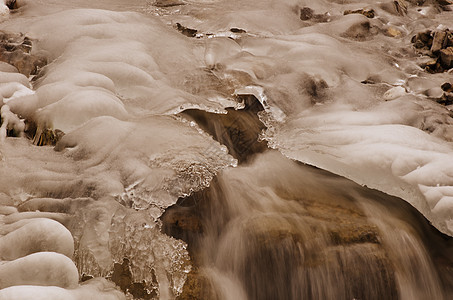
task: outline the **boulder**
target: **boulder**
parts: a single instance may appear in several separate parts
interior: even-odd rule
[[[444,68],[448,69],[453,67],[453,47],[448,47],[448,48],[440,50],[440,58],[441,62],[444,67]]]
[[[439,51],[444,48],[445,48],[447,42],[446,35],[447,37],[447,33],[444,31],[438,31],[434,33],[433,42],[432,41],[431,51],[434,53]]]

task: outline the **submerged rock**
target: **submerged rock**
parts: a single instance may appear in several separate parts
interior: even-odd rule
[[[18,71],[26,76],[36,75],[41,68],[47,64],[47,61],[45,57],[35,55],[30,53],[31,52],[32,44],[31,39],[21,34],[11,33],[3,31],[0,31],[0,61],[2,61],[12,65],[18,69]]]

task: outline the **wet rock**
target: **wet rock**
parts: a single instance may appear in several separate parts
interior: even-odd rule
[[[443,93],[443,94],[440,98],[436,99],[437,104],[438,103],[446,106],[451,105],[453,104],[453,93],[449,92],[451,93]]]
[[[448,47],[448,48],[440,50],[440,56],[441,62],[444,68],[449,69],[453,67],[453,47]]]
[[[443,72],[443,69],[440,63],[437,59],[431,59],[427,61],[419,65],[428,72],[431,73]]]
[[[208,276],[201,270],[193,268],[190,273],[189,273],[182,292],[176,299],[179,300],[216,300],[220,298],[216,293],[210,281]]]
[[[414,5],[419,6],[423,5],[424,4],[426,0],[408,0],[406,1]]]
[[[449,30],[447,30],[446,33],[446,46],[444,47],[449,47],[453,46],[453,32]]]
[[[330,20],[330,16],[328,13],[322,14],[316,14],[313,9],[312,9],[308,7],[304,7],[300,9],[300,13],[299,16],[301,20],[306,21],[312,20],[313,21],[321,23],[322,22],[329,22]]]
[[[417,35],[412,38],[412,42],[420,54],[428,56],[432,58],[420,64],[420,66],[430,73],[435,73],[447,71],[453,67],[453,33],[448,29],[445,30],[433,32],[429,30],[423,32],[417,33]]]
[[[238,268],[239,281],[243,282],[249,299],[329,299],[323,290],[315,291],[308,289],[294,288],[303,282],[309,287],[320,279],[319,275],[327,271],[335,273],[339,288],[334,291],[345,295],[344,299],[351,299],[357,296],[367,299],[373,298],[373,293],[389,295],[392,300],[396,294],[394,271],[380,242],[380,234],[377,227],[369,222],[366,216],[356,204],[341,196],[326,197],[322,194],[296,194],[284,188],[273,188],[273,194],[288,201],[301,203],[289,213],[265,213],[239,219],[241,231],[237,238],[241,239],[240,245],[244,245],[247,251],[236,257],[230,263]],[[207,226],[212,216],[221,223],[228,213],[228,209],[222,207],[225,203],[220,183],[216,178],[208,188],[178,201],[178,206],[174,206],[166,211],[170,218],[162,218],[164,232],[175,224],[175,216],[181,220],[181,224],[190,224],[184,220],[197,217],[202,226]],[[209,279],[197,267],[189,274],[181,295],[178,299],[217,299]],[[203,238],[204,232],[187,240],[191,257],[202,256]],[[188,228],[187,235],[194,235],[193,227],[181,225],[180,229]],[[358,268],[351,262],[359,259],[363,268]],[[193,258],[193,262],[196,267],[203,260]],[[174,223],[170,227],[166,227],[168,220]],[[171,210],[176,210],[175,214],[169,214]]]
[[[446,92],[453,92],[453,85],[451,83],[447,82],[441,85],[441,89]]]
[[[15,0],[9,0],[5,2],[6,6],[11,10],[17,9],[19,7],[17,1]]]
[[[31,40],[27,37],[21,34],[9,33],[0,30],[0,61],[5,62],[16,67],[18,71],[26,76],[36,75],[41,68],[47,64],[47,61],[45,57],[30,54],[32,46]]]
[[[195,37],[198,31],[194,29],[188,28],[180,24],[181,23],[176,23],[176,28],[179,32],[188,37]]]
[[[274,221],[267,215],[243,226],[247,231],[247,235],[243,237],[243,242],[249,251],[234,265],[243,266],[241,281],[245,282],[245,287],[250,299],[307,299],[324,299],[329,298],[327,291],[313,291],[309,289],[294,289],[303,281],[309,287],[320,280],[319,274],[327,271],[335,273],[335,279],[340,287],[334,292],[343,295],[345,299],[352,299],[360,295],[362,299],[373,299],[373,293],[380,295],[396,295],[396,287],[393,269],[378,241],[376,228],[371,225],[367,228],[358,229],[359,225],[353,225],[351,220],[351,229],[344,232],[335,219],[351,218],[355,221],[365,218],[346,210],[348,214],[342,216],[343,207],[328,206],[323,207],[317,207],[314,220],[309,208],[309,214],[301,224],[290,216],[283,220],[278,218]],[[322,239],[324,235],[322,228],[331,222],[335,223],[330,234],[331,241],[324,245]],[[352,261],[362,261],[361,268],[353,267]],[[288,287],[285,291],[281,290],[282,285]],[[354,233],[354,226],[360,234]],[[371,272],[363,272],[367,268]],[[260,284],[266,281],[266,285]]]
[[[305,21],[308,20],[312,19],[314,15],[314,11],[311,8],[307,7],[303,7],[300,11],[300,19]]]
[[[374,18],[375,16],[375,11],[372,9],[367,10],[363,9],[360,9],[356,10],[348,10],[344,11],[344,15],[353,14],[361,14],[367,17],[368,18]]]
[[[407,13],[407,6],[404,0],[398,0],[394,1],[382,3],[379,5],[381,9],[382,9],[392,14],[396,15],[405,16]]]
[[[433,41],[432,43],[431,50],[433,53],[437,52],[446,47],[447,43],[447,38],[446,40],[447,34],[445,31],[438,31],[434,33]]]
[[[246,33],[246,30],[238,28],[231,28],[230,31],[234,33]]]
[[[203,234],[204,230],[200,215],[198,211],[183,206],[177,205],[168,210],[161,216],[164,228],[163,227],[164,232],[176,238],[184,241],[191,246],[196,242],[195,240]],[[197,259],[196,257],[192,256],[192,259]]]
[[[115,283],[123,292],[131,294],[135,299],[144,299],[142,300],[156,299],[158,295],[156,290],[149,291],[146,286],[143,282],[134,282],[132,278],[132,273],[130,267],[130,261],[126,258],[124,258],[122,264],[116,263],[114,264],[113,271],[109,279]],[[155,272],[152,269],[151,272]]]
[[[436,0],[437,3],[442,6],[452,5],[453,3],[453,1],[451,0]]]
[[[263,109],[259,101],[253,96],[241,96],[246,107],[242,110],[227,109],[228,114],[218,114],[210,113],[198,110],[186,110],[181,114],[193,120],[206,132],[210,134],[219,142],[228,148],[230,154],[241,162],[245,162],[255,154],[263,152],[267,149],[267,144],[262,141],[258,141],[259,135],[264,128],[264,126],[257,116],[257,112]]]
[[[386,31],[385,30],[384,34],[391,37],[398,37],[402,36],[402,32],[394,27],[388,27]]]
[[[54,145],[65,135],[64,132],[58,129],[53,130],[51,129],[46,128],[41,130],[36,131],[36,133],[34,137],[33,143],[38,146]]]
[[[414,43],[414,47],[418,49],[430,49],[432,46],[433,39],[431,35],[431,31],[429,30],[426,31],[417,33],[416,36],[413,37],[411,41]]]

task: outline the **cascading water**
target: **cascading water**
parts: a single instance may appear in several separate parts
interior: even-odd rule
[[[0,75],[1,115],[0,142],[0,299],[255,299],[449,299],[453,294],[453,221],[452,128],[453,4],[450,0],[403,1],[269,0],[258,1],[220,0],[61,1],[57,0],[7,0],[0,2]]]
[[[429,298],[446,299],[452,288],[452,281],[440,281],[439,267],[443,259],[451,260],[451,255],[445,254],[434,256],[427,248],[431,242],[417,232],[421,227],[430,227],[423,218],[400,200],[367,189],[323,171],[295,163],[274,152],[260,154],[248,165],[222,172],[208,189],[180,202],[178,206],[163,217],[167,232],[188,241],[200,264],[197,276],[210,279],[213,290],[195,297],[205,299],[425,299]],[[201,219],[201,230],[178,232],[190,219]],[[433,240],[441,240],[443,236],[432,229]],[[442,241],[441,249],[449,249],[449,243]]]

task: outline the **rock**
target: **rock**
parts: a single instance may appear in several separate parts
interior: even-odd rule
[[[387,36],[394,37],[398,37],[402,36],[402,32],[399,30],[393,27],[388,27],[385,33]]]
[[[423,48],[427,49],[431,49],[431,48],[433,41],[433,40],[430,29],[426,31],[417,33],[418,34],[411,39],[412,43],[414,43],[414,47],[418,49],[423,49]]]
[[[453,1],[451,0],[436,0],[437,3],[442,6],[452,5],[453,3]]]
[[[446,92],[453,92],[453,85],[451,83],[447,82],[441,85],[441,89]]]
[[[246,33],[246,30],[238,28],[231,28],[230,31],[234,33]]]
[[[449,69],[453,67],[453,47],[448,47],[448,48],[440,50],[440,59],[443,66],[447,69]]]
[[[447,33],[444,31],[436,31],[434,34],[433,40],[431,48],[431,51],[434,53],[439,51],[445,47],[447,43],[447,38],[446,40]]]
[[[327,22],[330,20],[330,16],[328,13],[322,14],[315,14],[314,10],[308,7],[303,7],[300,11],[300,19],[304,21],[312,20],[316,22]]]
[[[405,16],[407,13],[407,8],[406,4],[404,0],[398,0],[396,1],[386,2],[379,4],[380,8],[392,14],[397,15]]]
[[[308,20],[312,19],[314,15],[314,11],[311,8],[307,7],[303,7],[300,11],[300,19],[305,21]]]
[[[43,66],[47,64],[46,58],[35,55],[30,54],[32,46],[31,40],[27,37],[21,34],[9,33],[0,30],[0,60],[16,67],[18,71],[26,76],[36,75]]]
[[[371,24],[368,18],[358,15],[350,15],[343,17],[350,19],[345,21],[344,26],[348,28],[340,35],[343,37],[359,40],[363,40],[373,34],[371,30]]]
[[[34,138],[33,143],[38,146],[55,145],[65,134],[64,132],[58,129],[53,130],[51,129],[46,128],[44,129],[40,129],[36,131]]]
[[[419,6],[423,5],[424,4],[426,0],[408,0],[406,1],[414,5]]]
[[[188,37],[195,37],[198,31],[194,29],[188,28],[184,26],[179,23],[176,23],[176,27],[178,31],[182,33],[184,35]]]
[[[446,44],[445,48],[448,47],[449,47],[453,46],[453,32],[448,30],[446,32]]]
[[[436,99],[436,102],[443,105],[448,106],[453,104],[453,93],[443,93],[443,94],[440,98]]]
[[[435,73],[442,72],[444,71],[438,59],[431,59],[425,63],[421,64],[420,66],[430,73]]]
[[[145,300],[154,299],[158,296],[158,291],[154,290],[150,291],[147,289],[145,284],[140,282],[134,282],[132,274],[130,267],[130,261],[125,257],[122,264],[116,263],[114,265],[113,272],[110,279],[123,291],[127,293],[127,292],[134,296],[135,299],[141,299]],[[150,272],[155,272],[152,268]]]
[[[7,7],[11,10],[16,9],[19,7],[16,0],[7,0],[5,3]]]
[[[375,11],[372,9],[367,10],[363,9],[358,9],[360,10],[348,10],[344,11],[344,15],[353,14],[361,14],[367,17],[368,18],[374,18],[375,16]]]
[[[179,0],[155,0],[153,4],[153,6],[160,7],[168,7],[184,5],[186,4],[183,1]]]
[[[267,149],[267,145],[264,141],[259,141],[259,136],[264,127],[257,115],[258,111],[264,110],[258,100],[253,96],[238,95],[238,98],[242,100],[245,105],[245,109],[241,110],[227,109],[228,114],[218,114],[210,113],[198,110],[187,110],[182,113],[183,116],[195,121],[206,132],[210,134],[219,142],[227,147],[231,155],[237,159],[241,163],[247,161],[256,153],[261,153]]]
[[[182,293],[175,299],[179,300],[216,300],[220,298],[216,293],[210,281],[208,276],[198,269],[192,269],[188,276],[186,281],[184,285]]]

